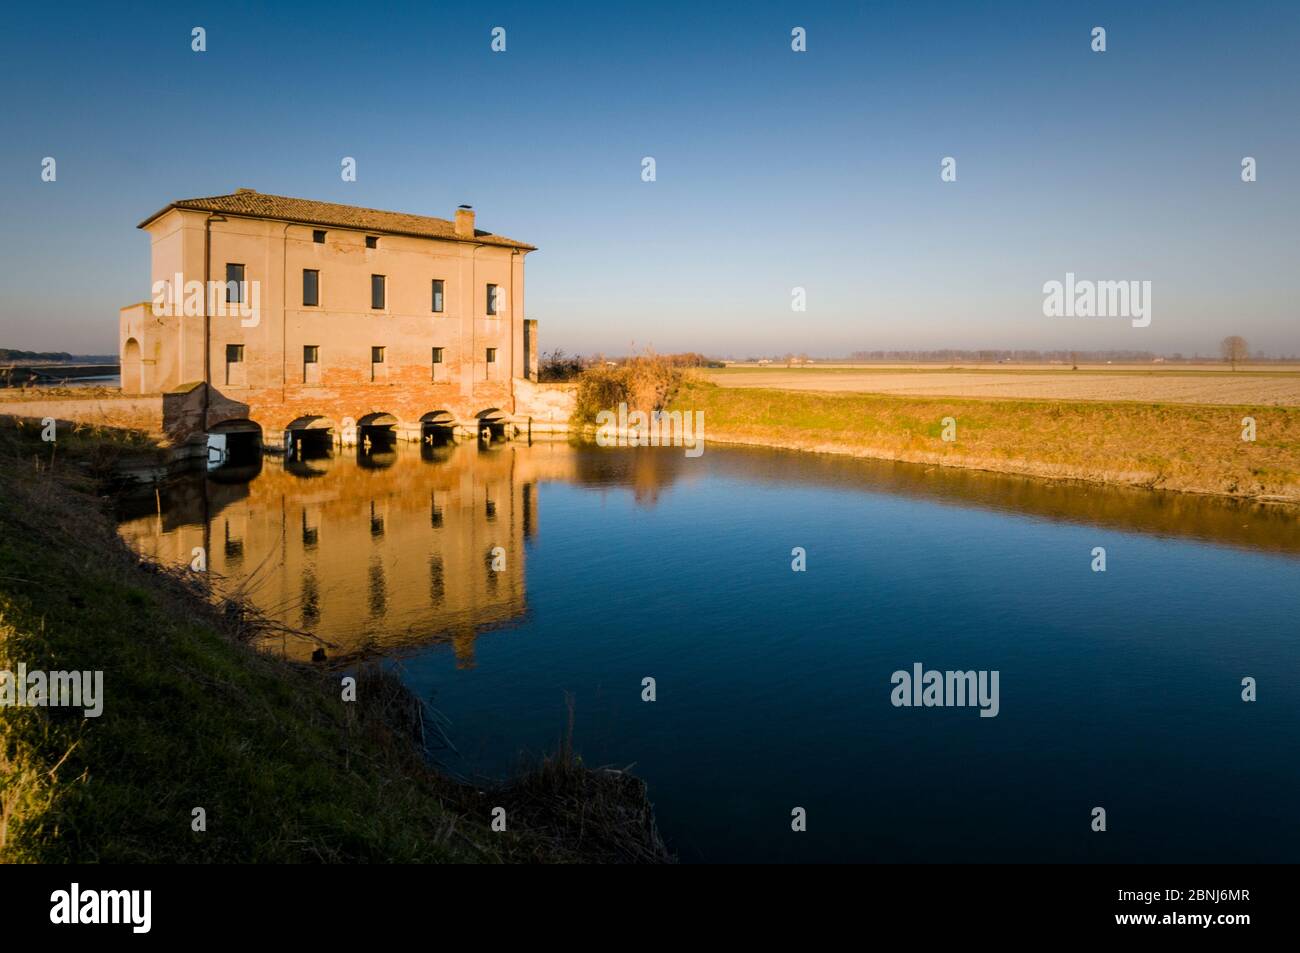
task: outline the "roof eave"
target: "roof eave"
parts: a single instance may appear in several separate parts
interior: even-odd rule
[[[537,251],[537,246],[498,236],[487,236],[471,238],[432,236],[407,231],[379,228],[365,229],[303,218],[293,218],[270,215],[261,215],[212,209],[192,208],[173,201],[138,224],[137,228],[144,229],[166,213],[174,209],[199,212],[254,220],[273,221],[358,231],[383,235],[397,235],[435,241],[450,241],[469,244],[487,244],[526,252]],[[499,240],[492,242],[483,239],[494,237]]]
[[[144,229],[170,210],[176,208],[176,203],[172,202],[138,224],[136,228]]]

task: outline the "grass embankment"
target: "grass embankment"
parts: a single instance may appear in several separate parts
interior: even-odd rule
[[[430,768],[417,741],[422,708],[393,677],[372,668],[358,672],[358,702],[342,702],[339,675],[258,655],[245,644],[260,622],[245,606],[217,601],[200,578],[144,563],[119,540],[98,496],[93,469],[137,441],[101,433],[62,433],[56,449],[35,439],[35,431],[0,420],[0,670],[103,670],[103,714],[88,719],[80,709],[0,707],[0,860],[15,862],[567,861],[665,859],[641,782],[622,773],[586,770],[566,749],[503,788],[483,790],[452,781]],[[505,806],[508,832],[491,831],[491,810]],[[206,832],[191,830],[195,807],[206,811]]]
[[[671,405],[675,410],[704,410],[707,440],[890,459],[1044,477],[1300,503],[1300,408],[1220,406],[1120,402],[922,398],[720,387],[698,379],[687,379]],[[1256,440],[1242,440],[1242,418],[1255,417]],[[942,439],[944,417],[956,420],[956,440],[947,442]]]
[[[117,399],[125,396],[119,386],[87,384],[78,386],[58,385],[11,387],[0,388],[0,402],[22,401],[43,402],[72,399],[77,400],[90,400]]]

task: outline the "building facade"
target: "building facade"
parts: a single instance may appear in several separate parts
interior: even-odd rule
[[[139,224],[151,237],[152,299],[120,310],[120,352],[124,393],[165,395],[168,433],[183,439],[204,432],[260,432],[264,445],[274,447],[301,431],[328,431],[334,441],[353,439],[356,427],[388,427],[400,436],[415,438],[430,424],[467,431],[485,422],[502,429],[517,421],[516,384],[537,378],[537,324],[524,319],[524,258],[535,247],[475,228],[474,210],[462,205],[451,220],[288,198],[241,189],[233,194],[175,201]]]

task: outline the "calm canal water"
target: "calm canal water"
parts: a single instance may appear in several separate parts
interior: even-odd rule
[[[367,650],[392,656],[407,683],[445,715],[458,753],[438,752],[449,768],[469,776],[504,777],[523,754],[554,750],[566,726],[566,692],[575,704],[575,746],[589,764],[629,765],[648,782],[663,833],[684,861],[1293,861],[1300,857],[1300,761],[1294,754],[1300,719],[1300,526],[1289,512],[1188,497],[1062,485],[904,465],[712,446],[696,460],[677,449],[617,449],[517,443],[485,451],[471,444],[433,452],[403,445],[384,453],[300,462],[269,457],[252,469],[190,480],[122,517],[121,532],[141,550],[179,564],[204,545],[211,566],[288,624],[318,633],[336,659]],[[918,663],[927,669],[999,671],[999,715],[982,719],[976,707],[894,707],[891,676]],[[287,639],[267,648],[305,659],[314,645]],[[1241,680],[1258,679],[1258,702],[1243,702]],[[807,832],[791,832],[793,808],[807,810]],[[1106,808],[1107,831],[1091,831],[1093,807]],[[806,572],[791,571],[793,548],[806,549]],[[642,679],[656,679],[657,701],[642,701]],[[1105,547],[1107,571],[1092,572],[1094,547]]]

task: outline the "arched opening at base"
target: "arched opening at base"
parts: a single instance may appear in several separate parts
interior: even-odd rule
[[[220,469],[245,467],[260,464],[262,449],[262,428],[248,419],[223,421],[210,427],[207,436],[207,470],[214,471]]]
[[[453,415],[446,411],[436,411],[421,416],[420,445],[422,458],[429,462],[439,462],[448,459],[455,447],[457,422]]]
[[[285,445],[286,459],[290,461],[305,461],[331,458],[334,439],[334,426],[332,421],[322,416],[311,415],[298,418],[288,424],[285,429]]]
[[[506,415],[495,407],[476,414],[477,428],[477,438],[481,447],[490,447],[508,440],[510,435],[510,423]]]
[[[425,447],[441,447],[454,443],[455,439],[456,420],[448,411],[437,411],[426,414],[421,417],[421,444]]]
[[[358,420],[356,434],[357,456],[358,462],[363,466],[374,468],[384,468],[392,465],[396,458],[397,430],[398,419],[389,413],[378,412],[365,415]]]

